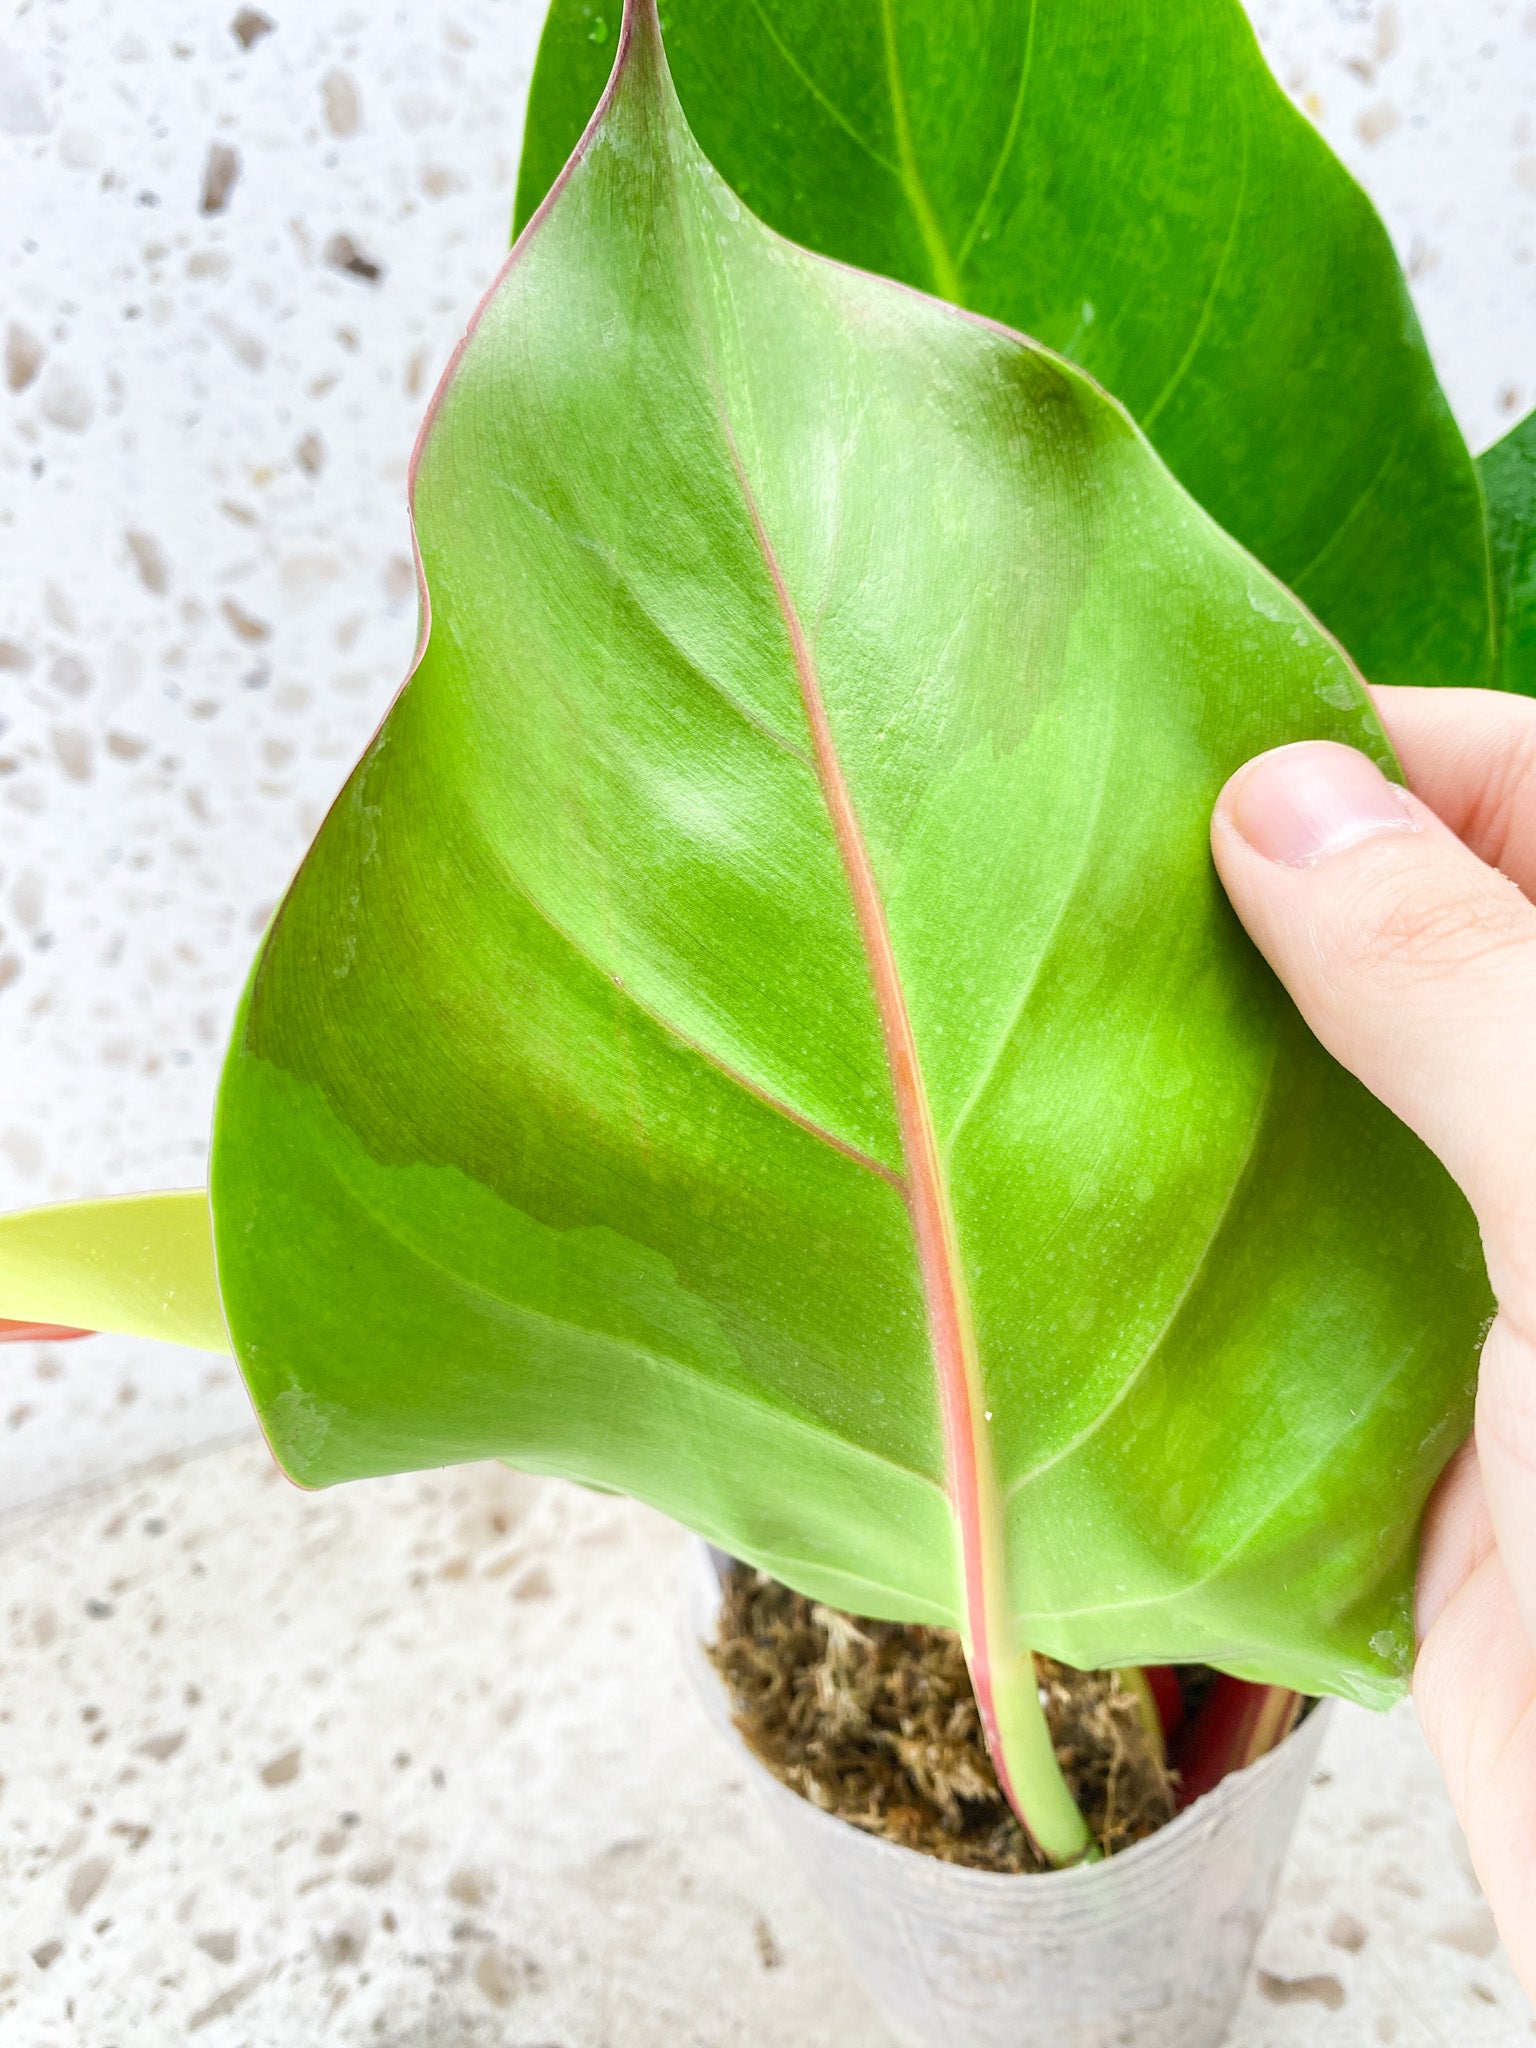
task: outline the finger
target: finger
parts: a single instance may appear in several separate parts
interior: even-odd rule
[[[1536,1644],[1536,1349],[1509,1314],[1501,1310],[1485,1342],[1480,1366],[1476,1406],[1478,1464],[1491,1527],[1505,1561],[1505,1569],[1529,1637]]]
[[[1447,1465],[1431,1495],[1423,1517],[1415,1608],[1417,1632],[1421,1640],[1428,1635],[1441,1613],[1494,1548],[1494,1534],[1485,1496],[1475,1440],[1469,1440]]]
[[[1536,1990],[1536,1884],[1529,1844],[1536,1838],[1536,1654],[1520,1621],[1499,1551],[1490,1552],[1444,1607],[1421,1646],[1414,1674],[1414,1699],[1423,1730],[1444,1775],[1477,1874],[1516,1972],[1528,1990]]]
[[[1370,692],[1402,764],[1408,785],[1478,857],[1508,875],[1529,897],[1536,898],[1536,700],[1496,691],[1382,686]]]
[[[1234,775],[1218,801],[1212,834],[1215,862],[1236,910],[1323,1044],[1426,1141],[1458,1180],[1479,1216],[1494,1284],[1507,1309],[1523,1302],[1525,1321],[1536,1319],[1536,1058],[1536,906],[1458,841],[1424,803],[1389,782],[1362,753],[1330,742],[1306,742],[1259,756]]]

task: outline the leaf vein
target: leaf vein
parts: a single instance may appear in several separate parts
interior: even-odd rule
[[[449,1264],[421,1242],[400,1230],[395,1221],[370,1202],[336,1162],[330,1162],[330,1169],[341,1188],[386,1237],[429,1268],[443,1275],[456,1290],[487,1302],[504,1317],[510,1313],[560,1331],[577,1333],[635,1356],[656,1369],[669,1381],[680,1381],[690,1389],[706,1388],[724,1401],[772,1407],[778,1421],[817,1440],[825,1439],[941,1492],[932,1476],[825,1426],[823,1417],[810,1418],[781,1405],[759,1382],[749,1387],[731,1385],[716,1373],[627,1336],[547,1311],[507,1296]],[[506,1203],[513,1214],[527,1214]]]
[[[588,530],[578,534],[563,526],[527,493],[508,486],[507,494],[520,500],[536,516],[546,521],[554,534],[574,550],[600,564],[617,588],[690,674],[744,723],[814,774],[814,765],[807,750],[765,721],[691,653],[653,607],[610,546]]]
[[[887,76],[900,162],[900,178],[931,264],[937,294],[958,304],[964,299],[959,272],[918,169],[906,94],[899,62],[891,0],[880,0]]]
[[[1189,371],[1204,341],[1235,242],[1246,199],[1251,159],[1251,136],[1245,108],[1242,127],[1243,146],[1237,191],[1221,253],[1215,266],[1188,344],[1181,358],[1151,405],[1141,416],[1139,423],[1143,431],[1150,436],[1153,424]]]
[[[961,244],[956,259],[957,267],[963,270],[1016,146],[1022,120],[1033,63],[1039,0],[1031,0],[1025,47],[1019,82],[1002,144],[969,228]]]
[[[1093,1420],[1046,1458],[1011,1480],[1004,1498],[1009,1501],[1084,1446],[1122,1406],[1150,1368],[1172,1334],[1194,1294],[1252,1168],[1263,1129],[1267,1121],[1278,1063],[1279,1039],[1275,1040],[1241,1159],[1200,1252],[1164,1322],[1143,1355]]]
[[[618,990],[625,1000],[672,1040],[748,1094],[861,1167],[883,1179],[905,1198],[905,1182],[899,1173],[752,1078],[667,1017],[665,1013],[637,994],[631,986],[549,911],[518,872],[493,846],[501,867],[511,886],[538,918],[596,972]]]
[[[1103,767],[1080,854],[1050,924],[1004,1028],[977,1079],[958,1112],[947,1141],[946,1151],[951,1153],[959,1135],[981,1101],[1016,1032],[1060,932],[1078,885],[1087,871],[1109,778],[1109,756],[1112,742],[1107,740],[1101,755]]]
[[[1381,483],[1395,458],[1410,423],[1404,419],[1393,434],[1380,461],[1370,477],[1357,494],[1349,508],[1315,552],[1301,568],[1288,574],[1284,580],[1297,590],[1328,556],[1360,514]]]
[[[1032,1618],[1053,1623],[1109,1613],[1130,1612],[1174,1604],[1209,1586],[1226,1573],[1266,1527],[1332,1459],[1336,1458],[1347,1439],[1360,1431],[1370,1420],[1412,1361],[1416,1351],[1411,1344],[1404,1350],[1396,1366],[1380,1382],[1346,1428],[1333,1437],[1236,1540],[1215,1564],[1195,1579],[1169,1591],[1134,1600],[1112,1602],[1037,1615]]]
[[[891,163],[858,131],[801,63],[780,35],[761,0],[752,0],[752,5],[769,37],[785,63],[829,116],[876,165],[901,182],[900,166]]]

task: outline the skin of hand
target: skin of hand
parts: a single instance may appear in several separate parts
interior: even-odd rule
[[[1231,778],[1217,802],[1211,836],[1216,867],[1236,911],[1323,1045],[1423,1139],[1454,1175],[1476,1214],[1499,1311],[1482,1349],[1474,1436],[1445,1471],[1426,1512],[1417,1593],[1418,1652],[1413,1695],[1509,1955],[1527,1991],[1536,1996],[1536,701],[1485,691],[1384,688],[1371,692],[1411,788],[1393,786],[1361,752],[1327,742],[1304,742],[1255,757]]]

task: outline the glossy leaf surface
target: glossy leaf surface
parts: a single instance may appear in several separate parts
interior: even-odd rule
[[[649,34],[638,33],[600,120],[486,304],[428,422],[413,491],[431,620],[419,666],[327,820],[261,949],[221,1085],[212,1184],[220,1280],[237,1351],[280,1457],[307,1484],[489,1455],[631,1492],[814,1596],[873,1615],[962,1622],[976,1534],[1022,1640],[1082,1665],[1211,1658],[1254,1676],[1381,1702],[1402,1689],[1415,1528],[1428,1486],[1464,1428],[1486,1289],[1469,1212],[1424,1148],[1318,1049],[1241,933],[1216,885],[1206,844],[1210,803],[1235,764],[1274,741],[1323,734],[1387,753],[1350,664],[1290,595],[1189,500],[1118,407],[1073,366],[950,306],[795,249],[755,222],[697,152]]]
[[[1486,684],[1493,677],[1486,538],[1472,462],[1437,384],[1402,274],[1370,202],[1269,75],[1239,0],[999,0],[989,7],[900,0],[670,0],[662,14],[681,101],[707,157],[758,216],[799,243],[958,301],[1036,337],[1080,362],[1128,406],[1187,489],[1323,618],[1375,683]],[[531,92],[516,216],[525,221],[573,147],[608,75],[617,0],[553,0]]]
[[[1499,631],[1499,682],[1505,688],[1536,696],[1536,414],[1535,410],[1477,460],[1487,504],[1493,558],[1495,600]]]
[[[199,1190],[74,1202],[0,1216],[0,1317],[10,1321],[143,1336],[214,1351],[230,1350],[215,1274],[208,1197]]]

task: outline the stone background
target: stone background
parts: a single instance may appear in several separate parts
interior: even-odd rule
[[[267,0],[270,33],[233,33],[234,0],[4,0],[0,42],[0,1204],[201,1181],[216,1064],[257,934],[328,802],[400,680],[415,636],[403,478],[424,401],[503,250],[538,0],[428,0],[413,7]],[[486,1536],[509,1481],[486,1471],[385,1484],[312,1503],[273,1485],[232,1368],[204,1356],[109,1340],[0,1353],[0,1583],[8,1630],[0,1699],[0,2020],[22,2047],[155,2048],[191,2029],[218,2048],[327,2040],[415,2048],[877,2041],[778,1851],[681,1698],[667,1615],[676,1537],[641,1510],[534,1488],[510,1548]],[[1476,449],[1536,401],[1536,7],[1519,0],[1253,0],[1277,74],[1375,196],[1404,257],[1445,384]],[[1493,1943],[1412,1720],[1343,1717],[1238,2039],[1242,2047],[1528,2040],[1531,2017]],[[591,1690],[615,1646],[633,1641],[619,1691]],[[262,1775],[297,1748],[293,1779]]]

